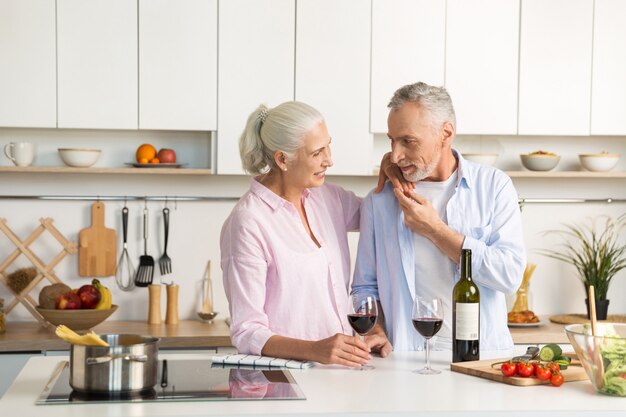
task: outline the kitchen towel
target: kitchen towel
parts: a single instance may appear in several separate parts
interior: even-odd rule
[[[234,355],[214,356],[212,358],[213,363],[229,364],[234,365],[259,366],[283,367],[297,369],[303,369],[313,367],[315,362],[305,361],[300,361],[254,355],[240,354],[232,354]]]

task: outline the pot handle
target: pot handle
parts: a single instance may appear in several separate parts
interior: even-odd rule
[[[147,355],[133,355],[124,354],[120,355],[111,355],[103,356],[92,358],[86,358],[86,365],[93,365],[98,364],[107,363],[116,359],[119,359],[127,361],[138,362],[147,362]]]

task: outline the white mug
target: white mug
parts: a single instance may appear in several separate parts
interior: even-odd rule
[[[28,166],[33,162],[35,154],[34,150],[35,150],[33,143],[23,142],[13,142],[8,144],[4,148],[4,152],[7,157],[17,166],[23,167]]]

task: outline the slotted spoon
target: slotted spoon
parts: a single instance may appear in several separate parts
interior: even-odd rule
[[[147,287],[152,283],[154,270],[154,259],[147,254],[148,231],[148,208],[146,207],[143,212],[143,227],[144,249],[144,255],[140,256],[140,261],[135,280],[135,285],[142,287]]]

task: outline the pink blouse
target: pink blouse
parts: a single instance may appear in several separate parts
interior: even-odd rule
[[[338,333],[352,334],[346,315],[348,311],[348,289],[350,274],[350,261],[347,232],[357,230],[359,225],[360,201],[354,194],[332,184],[305,190],[302,199],[311,230],[322,247],[317,247],[307,232],[295,207],[253,179],[249,191],[243,195],[223,225],[220,241],[224,287],[230,305],[232,342],[239,352],[259,355],[270,336],[277,335],[306,340],[320,340]]]

